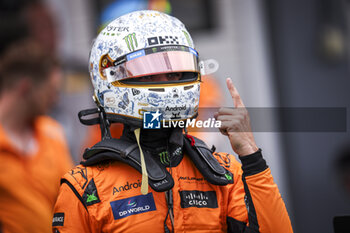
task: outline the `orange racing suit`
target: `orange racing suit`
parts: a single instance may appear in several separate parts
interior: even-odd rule
[[[73,165],[64,136],[62,127],[56,121],[49,117],[45,116],[41,116],[36,118],[34,125],[34,132],[38,150],[31,155],[25,155],[16,148],[1,124],[0,127],[0,225],[0,232],[5,233],[18,233],[22,232],[31,233],[46,233],[51,231],[51,223],[55,201],[57,197],[60,186],[60,178],[73,167]]]
[[[174,180],[174,185],[172,189],[174,232],[235,232],[288,233],[293,232],[287,211],[278,189],[260,151],[246,157],[242,157],[242,166],[232,155],[224,153],[213,153],[214,157],[227,169],[233,174],[233,183],[225,186],[213,185],[206,181],[203,176],[186,154],[177,166],[167,169],[171,174]],[[87,232],[91,233],[104,232],[164,232],[164,224],[165,218],[167,227],[172,231],[171,218],[166,218],[169,207],[167,203],[166,192],[156,192],[150,188],[147,195],[142,195],[140,191],[141,185],[141,174],[128,165],[119,161],[115,161],[88,167],[79,165],[64,176],[61,182],[61,187],[55,208],[53,222],[53,232],[70,233]]]

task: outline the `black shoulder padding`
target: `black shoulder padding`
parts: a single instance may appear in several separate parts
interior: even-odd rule
[[[207,181],[213,184],[218,185],[225,185],[233,183],[233,174],[229,171],[220,165],[219,163],[212,154],[213,152],[207,146],[203,141],[197,138],[193,137],[195,142],[192,147],[189,137],[188,139],[184,134],[184,149],[187,154],[191,159],[197,168],[202,174]]]
[[[138,145],[136,143],[118,139],[104,139],[92,147],[86,149],[83,155],[84,160],[80,163],[85,166],[92,166],[108,160],[115,160],[126,163],[134,168],[142,174],[140,158],[140,153]],[[225,185],[233,183],[233,174],[219,164],[219,163],[212,154],[213,153],[202,140],[195,138],[195,144],[192,146],[188,138],[184,137],[184,149],[186,153],[207,181],[215,185]],[[154,191],[161,192],[169,190],[174,186],[173,178],[163,165],[151,155],[148,151],[143,150],[149,180],[149,184]]]
[[[128,141],[117,139],[106,139],[101,141],[92,147],[86,149],[83,155],[84,161],[81,162],[82,165],[87,166],[92,166],[105,161],[111,160],[115,160],[123,162],[128,164],[137,170],[142,173],[140,158],[140,152],[137,144]],[[152,189],[158,192],[162,192],[170,189],[174,186],[174,181],[169,173],[158,161],[153,158],[153,156],[146,151],[143,151],[148,175],[149,179],[149,184]]]

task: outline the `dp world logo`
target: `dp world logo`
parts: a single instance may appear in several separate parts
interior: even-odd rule
[[[143,128],[146,129],[160,129],[161,127],[161,112],[160,114],[158,109],[156,112],[144,112],[143,121]]]
[[[127,205],[128,207],[132,208],[136,207],[137,203],[135,201],[133,202],[132,203],[130,199]]]

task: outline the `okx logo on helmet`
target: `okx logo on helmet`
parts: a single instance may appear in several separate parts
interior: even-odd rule
[[[164,120],[170,119],[183,120],[196,117],[198,110],[200,87],[200,70],[198,54],[194,47],[192,39],[185,27],[177,18],[155,11],[146,10],[137,11],[121,16],[110,23],[100,32],[93,45],[90,55],[90,73],[94,89],[95,98],[100,106],[104,109],[110,119],[117,121],[127,122],[142,125],[145,112],[159,112]]]

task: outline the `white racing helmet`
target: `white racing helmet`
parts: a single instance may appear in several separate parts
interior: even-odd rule
[[[195,49],[190,35],[183,24],[176,18],[160,12],[147,10],[133,12],[122,16],[109,23],[100,33],[93,44],[90,55],[90,73],[94,89],[95,100],[105,111],[109,119],[117,121],[141,122],[144,112],[155,111],[162,113],[164,120],[169,119],[186,120],[197,116],[198,110],[201,78],[197,51]],[[145,77],[165,73],[182,73],[180,80],[163,82],[144,82]]]

